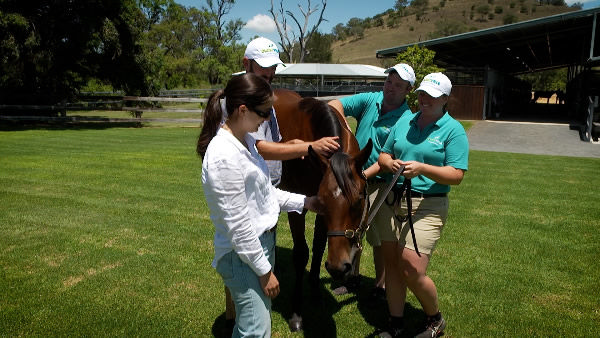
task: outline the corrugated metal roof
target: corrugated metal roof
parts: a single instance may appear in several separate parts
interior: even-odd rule
[[[369,65],[353,64],[332,64],[310,63],[301,63],[299,64],[286,64],[286,66],[278,66],[276,71],[277,77],[314,77],[318,76],[335,77],[362,78],[385,78],[387,75],[384,68]]]
[[[576,64],[586,64],[597,61],[590,58],[595,19],[600,12],[600,8],[591,9],[559,14],[547,17],[471,32],[426,41],[418,42],[376,51],[376,57],[394,57],[411,46],[417,45],[426,47],[437,52],[435,62],[444,67],[460,66],[465,67],[483,67],[487,66],[510,73],[519,73],[563,67]],[[599,52],[592,52],[593,56],[598,56]],[[594,39],[598,42],[599,37],[597,33]],[[593,48],[598,51],[598,43]]]

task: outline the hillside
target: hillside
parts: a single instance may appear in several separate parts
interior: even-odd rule
[[[567,6],[539,5],[539,1],[531,0],[488,0],[487,2],[475,0],[456,0],[440,1],[439,4],[433,5],[438,0],[431,0],[425,14],[420,16],[419,21],[415,14],[401,17],[398,26],[389,29],[386,25],[366,29],[362,39],[350,38],[343,41],[335,41],[332,46],[332,63],[368,64],[383,67],[391,65],[394,61],[390,59],[376,59],[375,54],[376,50],[394,47],[402,45],[431,39],[433,33],[444,27],[459,27],[465,32],[489,28],[503,25],[504,20],[507,15],[513,15],[514,22],[520,22],[576,10]],[[485,14],[480,13],[479,8],[486,3],[489,7],[489,12]],[[389,15],[383,15],[384,23],[388,23]]]

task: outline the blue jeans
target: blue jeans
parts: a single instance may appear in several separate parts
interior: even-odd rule
[[[242,262],[237,254],[232,250],[218,261],[216,269],[223,279],[225,285],[229,288],[235,306],[236,314],[236,323],[234,328],[232,337],[271,337],[271,299],[264,294],[260,284],[259,277],[246,263]],[[275,262],[275,232],[265,232],[259,238],[266,256],[273,267]]]

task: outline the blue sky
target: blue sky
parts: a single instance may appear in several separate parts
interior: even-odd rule
[[[276,42],[280,40],[269,11],[271,4],[271,0],[237,0],[226,19],[240,19],[247,24],[241,32],[243,43],[247,43],[253,36],[258,35],[266,37]],[[328,0],[324,18],[328,20],[321,23],[318,30],[323,33],[331,33],[333,27],[339,23],[346,24],[352,17],[363,18],[372,17],[393,7],[396,0]],[[306,11],[308,0],[283,0],[284,10],[290,10],[303,25],[304,17],[298,7],[299,4]],[[187,7],[195,7],[199,8],[206,5],[206,0],[176,0],[174,1]],[[565,0],[568,5],[577,2],[582,2],[585,9],[592,8],[600,6],[600,0]],[[310,17],[308,28],[314,26],[320,12],[316,11]],[[321,0],[311,0],[312,9],[317,5],[321,6]],[[276,14],[280,0],[273,0]],[[288,18],[288,24],[292,24],[296,32],[298,31],[294,23]]]

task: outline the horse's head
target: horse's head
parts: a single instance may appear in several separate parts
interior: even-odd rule
[[[362,248],[361,244],[363,235],[367,228],[368,209],[367,183],[361,169],[368,159],[372,149],[372,143],[370,139],[365,148],[354,156],[348,154],[344,152],[336,152],[329,160],[309,148],[310,157],[317,160],[323,174],[318,193],[319,198],[323,205],[325,222],[327,226],[328,246],[328,255],[324,266],[333,278],[338,280],[347,278],[352,270],[353,262]]]

